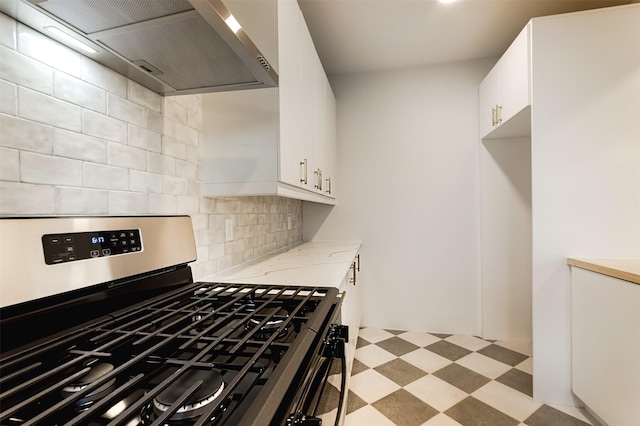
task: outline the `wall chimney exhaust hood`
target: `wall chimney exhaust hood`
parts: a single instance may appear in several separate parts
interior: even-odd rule
[[[46,35],[63,43],[100,63],[162,95],[173,95],[236,90],[278,86],[278,75],[235,19],[223,2],[218,0],[0,0],[0,11]],[[89,53],[48,32],[47,27],[54,27],[94,49],[97,53]]]

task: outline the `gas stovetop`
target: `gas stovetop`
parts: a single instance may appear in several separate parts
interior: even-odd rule
[[[304,340],[307,333],[313,337],[328,319],[337,290],[324,288],[259,286],[209,283],[194,284],[102,318],[94,323],[2,359],[0,366],[2,381],[2,424],[66,424],[71,425],[142,424],[240,424],[248,408],[263,390],[269,379],[284,374],[278,367],[292,361],[282,362],[285,357],[296,358],[288,352],[298,339]]]
[[[300,424],[314,415],[334,360],[344,369],[344,346],[347,330],[337,325],[341,301],[335,288],[193,282],[189,263],[197,258],[191,219],[185,216],[166,217],[0,218],[0,425],[227,425]]]

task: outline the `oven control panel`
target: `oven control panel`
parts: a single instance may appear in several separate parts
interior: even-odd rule
[[[127,230],[88,232],[57,234],[47,234],[42,236],[42,241],[45,263],[50,265],[86,259],[136,252],[142,251],[142,241],[139,229],[129,229]]]

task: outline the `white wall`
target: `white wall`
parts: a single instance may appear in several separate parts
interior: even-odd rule
[[[640,5],[538,19],[533,21],[532,142],[533,329],[534,399],[547,402],[570,403],[570,276],[565,257],[640,257],[640,48]]]
[[[60,215],[107,215],[188,214],[193,221],[199,260],[193,265],[194,278],[200,278],[302,240],[302,201],[273,197],[207,198],[201,195],[202,169],[202,96],[193,95],[164,98],[0,13],[0,215],[9,216]],[[234,241],[224,242],[224,224],[230,218],[234,225]],[[292,218],[292,230],[287,229],[287,216]]]
[[[343,238],[364,240],[361,252],[362,265],[363,325],[390,328],[479,335],[481,331],[480,317],[479,160],[479,146],[477,117],[478,85],[496,60],[483,61],[335,77],[331,82],[337,101],[338,169],[339,199],[335,208],[303,203],[303,232],[305,240]]]

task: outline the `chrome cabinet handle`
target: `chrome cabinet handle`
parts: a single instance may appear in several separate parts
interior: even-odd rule
[[[497,119],[496,124],[500,124],[502,123],[502,119],[501,114],[502,107],[501,105],[497,105],[496,108],[496,117]]]
[[[331,194],[331,177],[330,177],[326,179],[327,188],[325,192],[329,194]]]
[[[301,176],[302,176],[300,180],[301,183],[307,184],[307,180],[308,164],[306,157],[304,160],[299,163],[300,166],[303,166],[303,168],[301,167]]]

